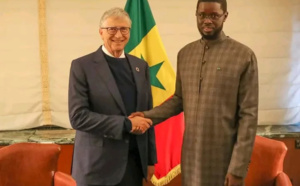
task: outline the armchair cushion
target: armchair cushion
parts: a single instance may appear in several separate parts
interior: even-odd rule
[[[76,182],[75,181],[71,176],[59,171],[57,171],[54,176],[54,186],[76,186]]]
[[[288,176],[283,172],[282,172],[278,174],[276,178],[275,185],[278,186],[292,186],[292,184]]]

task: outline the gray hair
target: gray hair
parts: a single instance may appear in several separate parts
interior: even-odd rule
[[[100,21],[99,25],[100,29],[103,25],[103,24],[108,18],[112,17],[116,17],[123,18],[127,19],[130,26],[131,28],[131,23],[132,23],[130,18],[128,14],[124,9],[116,7],[117,8],[114,8],[110,9],[105,12],[104,13],[101,18]]]

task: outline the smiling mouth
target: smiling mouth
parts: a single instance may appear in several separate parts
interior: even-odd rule
[[[122,43],[124,41],[120,40],[113,40],[113,42],[118,43]]]
[[[213,28],[211,27],[203,27],[203,31],[205,32],[209,32],[213,31]]]

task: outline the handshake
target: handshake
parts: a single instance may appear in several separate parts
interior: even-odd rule
[[[132,126],[132,131],[131,129],[130,133],[138,135],[143,134],[149,129],[152,125],[153,124],[151,119],[145,118],[144,119],[144,114],[141,112],[134,112],[136,113],[132,113],[128,118],[131,122]]]

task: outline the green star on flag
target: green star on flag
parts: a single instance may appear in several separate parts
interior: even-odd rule
[[[161,62],[155,65],[151,66],[150,67],[149,69],[150,73],[150,77],[151,85],[161,89],[165,90],[164,86],[161,83],[157,77],[157,74],[161,67],[164,62],[164,61]],[[145,61],[145,60],[141,54],[141,59]]]
[[[165,90],[165,89],[157,77],[157,74],[163,63],[164,62],[161,62],[157,64],[150,67],[149,72],[150,70],[150,75],[151,85],[161,89]]]

